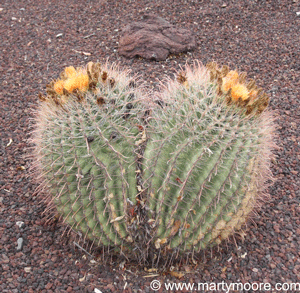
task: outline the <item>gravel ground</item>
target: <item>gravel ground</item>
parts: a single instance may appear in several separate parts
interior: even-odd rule
[[[300,82],[300,53],[299,48],[300,14],[300,2],[296,0],[246,0],[234,1],[158,0],[154,1],[140,0],[79,0],[75,1],[33,0],[1,0],[0,7],[0,104],[1,122],[0,139],[0,292],[154,292],[150,287],[150,282],[155,279],[163,284],[188,282],[227,283],[240,282],[252,284],[252,289],[243,292],[279,292],[274,289],[276,283],[286,283],[284,288],[288,289],[288,284],[300,282],[300,178],[300,136],[299,94]],[[271,96],[270,107],[276,111],[278,130],[276,157],[272,165],[272,171],[276,181],[269,189],[270,199],[258,213],[253,223],[249,223],[244,239],[223,243],[219,248],[204,252],[196,257],[197,263],[174,268],[181,274],[162,273],[155,277],[155,272],[144,270],[133,263],[120,264],[120,260],[113,258],[106,264],[96,257],[91,257],[73,243],[72,237],[61,236],[64,228],[60,223],[46,222],[42,213],[45,208],[33,194],[35,187],[28,171],[31,162],[24,157],[29,151],[27,140],[30,136],[32,111],[37,103],[37,96],[51,79],[57,77],[64,67],[70,65],[79,66],[91,61],[105,62],[108,57],[110,61],[119,61],[122,66],[131,68],[133,73],[138,73],[153,86],[157,86],[157,79],[196,59],[206,63],[212,60],[248,72],[249,77],[254,77]],[[122,28],[128,23],[138,19],[146,12],[154,13],[179,26],[192,30],[196,37],[198,45],[196,50],[158,62],[139,59],[126,59],[118,54],[117,48]],[[271,283],[273,290],[257,290],[253,283]],[[173,290],[168,292],[190,292],[191,290]],[[214,290],[208,292],[226,292],[221,288]],[[167,292],[164,285],[158,292]],[[287,292],[298,292],[290,288]]]

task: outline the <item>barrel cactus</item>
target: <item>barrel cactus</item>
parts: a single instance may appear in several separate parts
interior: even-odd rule
[[[273,130],[272,116],[265,110],[268,105],[268,97],[252,81],[246,84],[245,74],[240,74],[236,71],[230,71],[226,65],[218,69],[217,63],[211,63],[205,68],[199,65],[179,73],[176,80],[168,83],[166,89],[159,96],[167,106],[153,112],[147,145],[144,155],[146,168],[145,175],[149,197],[149,209],[153,212],[156,228],[155,243],[157,248],[161,246],[184,251],[199,250],[218,244],[240,229],[254,208],[259,204],[266,181],[269,177],[269,159],[271,155]]]
[[[112,247],[128,256],[136,256],[143,262],[158,261],[160,255],[170,258],[216,245],[240,229],[261,200],[266,181],[270,178],[269,164],[273,142],[273,122],[271,113],[267,109],[269,97],[252,81],[246,82],[246,76],[225,66],[219,67],[215,62],[207,65],[196,64],[179,72],[175,80],[170,80],[151,100],[136,78],[129,77],[127,72],[112,66],[90,63],[84,68],[67,67],[59,79],[51,82],[47,87],[47,96],[40,95],[41,102],[35,119],[36,125],[33,135],[35,168],[42,187],[50,195],[46,198],[49,206],[55,208],[64,221],[73,229],[98,246]]]

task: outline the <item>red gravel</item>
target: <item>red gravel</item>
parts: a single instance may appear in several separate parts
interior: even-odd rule
[[[298,0],[264,1],[243,0],[237,1],[153,0],[112,0],[108,1],[78,0],[53,1],[39,0],[2,0],[0,6],[0,100],[1,106],[0,157],[0,292],[98,292],[95,288],[103,292],[153,292],[149,286],[153,278],[166,282],[217,282],[272,283],[300,283],[300,182],[299,178],[300,140],[300,73],[299,33],[300,29],[300,4]],[[123,66],[130,67],[134,73],[140,73],[153,87],[164,74],[170,74],[181,65],[196,59],[206,63],[213,59],[222,64],[228,64],[248,73],[250,77],[255,77],[272,97],[270,107],[277,111],[278,135],[277,141],[279,148],[272,166],[272,172],[277,181],[269,190],[271,198],[258,213],[254,224],[249,223],[245,238],[223,244],[218,248],[196,256],[197,264],[175,268],[185,274],[180,280],[169,274],[163,274],[157,277],[145,278],[151,272],[145,272],[132,263],[125,263],[124,269],[116,258],[105,264],[100,260],[93,263],[88,255],[73,245],[69,237],[61,237],[63,230],[62,224],[45,223],[42,213],[45,207],[33,196],[34,186],[28,172],[30,161],[24,157],[29,151],[30,118],[39,93],[51,79],[56,77],[65,66],[72,65],[79,66],[91,61],[103,62],[108,58],[112,61],[120,61]],[[126,59],[118,55],[117,49],[122,27],[132,21],[138,20],[146,12],[154,13],[179,26],[192,30],[199,44],[195,51],[171,57],[166,61],[157,62],[138,59]],[[20,237],[24,240],[22,249],[17,251],[17,241]],[[24,221],[24,227],[18,228],[16,221]],[[166,292],[163,288],[158,292]]]

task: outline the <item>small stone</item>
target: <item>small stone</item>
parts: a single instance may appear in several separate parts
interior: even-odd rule
[[[23,228],[25,225],[26,224],[22,221],[17,221],[16,224],[19,228]]]
[[[280,225],[278,224],[274,224],[276,225],[273,225],[274,230],[276,233],[280,233]]]
[[[240,256],[242,257],[240,258],[245,259],[247,255],[247,252],[246,252]]]
[[[14,255],[15,257],[16,258],[20,258],[24,256],[24,253],[23,252],[19,252]]]
[[[25,266],[24,271],[27,273],[31,272],[31,267],[26,267]]]
[[[113,293],[115,290],[115,288],[113,284],[109,284],[105,286],[105,289],[110,289]]]
[[[52,288],[53,284],[51,283],[47,283],[47,286],[46,284],[45,289],[50,290]]]
[[[17,251],[18,251],[22,250],[23,246],[23,242],[24,242],[23,238],[18,238],[17,243]]]
[[[8,271],[9,270],[9,266],[6,264],[2,264],[2,268],[4,271]]]
[[[295,13],[297,14],[295,15],[300,16],[300,11]]]
[[[259,271],[257,268],[253,268],[252,271],[256,273]]]
[[[2,263],[6,263],[5,264],[9,263],[9,259],[7,255],[3,253],[2,256]]]

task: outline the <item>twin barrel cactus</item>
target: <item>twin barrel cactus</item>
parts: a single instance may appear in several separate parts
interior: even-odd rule
[[[47,85],[47,96],[40,95],[41,102],[37,111],[35,130],[33,134],[35,166],[41,189],[45,189],[49,195],[46,200],[50,206],[55,208],[64,221],[73,229],[97,246],[112,247],[128,257],[135,256],[142,262],[157,262],[161,256],[170,260],[180,255],[195,252],[218,244],[240,230],[261,199],[267,181],[270,177],[269,165],[273,143],[274,122],[268,109],[268,96],[252,81],[246,82],[245,74],[229,70],[227,66],[219,67],[215,62],[205,66],[196,63],[177,74],[176,80],[170,80],[154,99],[150,99],[142,85],[126,71],[120,71],[118,67],[89,62],[85,68],[67,67],[59,79]]]

